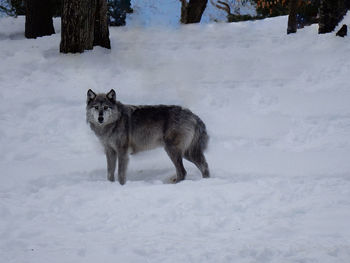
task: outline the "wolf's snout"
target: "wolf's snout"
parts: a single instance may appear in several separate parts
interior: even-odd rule
[[[102,123],[104,119],[103,117],[99,117],[98,120],[101,124]]]

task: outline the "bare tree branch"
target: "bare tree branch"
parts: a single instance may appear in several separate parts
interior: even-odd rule
[[[11,16],[15,15],[13,13],[13,9],[12,8],[10,9],[4,6],[0,5],[0,10],[1,10],[7,14],[7,15]]]
[[[231,10],[229,5],[227,3],[220,1],[219,1],[216,3],[215,4],[213,0],[210,0],[211,4],[218,8],[219,9],[226,11],[229,16],[231,14]],[[221,4],[225,6],[218,5]]]

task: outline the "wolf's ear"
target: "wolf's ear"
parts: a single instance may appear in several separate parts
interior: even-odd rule
[[[96,97],[96,95],[90,88],[87,93],[87,103],[88,103]]]
[[[107,93],[107,98],[114,101],[116,100],[116,93],[113,88],[112,90],[111,88],[110,92]]]

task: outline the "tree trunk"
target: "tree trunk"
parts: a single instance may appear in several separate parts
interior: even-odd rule
[[[332,32],[334,29],[342,19],[346,12],[346,9],[345,0],[321,0],[320,8],[319,27],[319,34]]]
[[[186,0],[180,0],[181,2],[181,23],[185,24],[194,23],[199,23],[201,19],[203,13],[205,9],[207,4],[207,0],[189,0],[188,4]]]
[[[107,11],[108,13],[107,1],[105,0],[97,0],[96,7],[95,15],[94,34],[94,40],[93,45],[96,46],[100,46],[109,49],[111,48],[110,44],[109,35],[108,22]]]
[[[180,21],[182,24],[186,24],[187,23],[188,11],[188,5],[187,0],[180,0],[181,2],[181,16]]]
[[[90,1],[70,0],[63,0],[63,10],[61,20],[61,35],[60,52],[65,53],[72,53],[83,52],[84,50],[93,49],[93,38],[91,35],[91,30],[90,30],[92,22],[90,5]]]
[[[52,17],[50,5],[50,1],[48,0],[45,1],[41,0],[26,0],[26,10],[25,33],[25,38],[34,38],[48,35],[55,34]]]
[[[96,44],[106,48],[110,48],[109,33],[107,19],[107,5],[106,0],[63,0],[63,11],[61,21],[62,25],[61,34],[60,53],[81,53],[85,50],[91,50]]]
[[[289,10],[288,23],[287,34],[294,33],[298,32],[297,31],[297,10],[298,0],[290,0],[289,6]]]

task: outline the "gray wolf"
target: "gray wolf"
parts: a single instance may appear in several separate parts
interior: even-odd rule
[[[118,158],[118,180],[121,185],[125,184],[126,178],[126,171],[130,152],[131,154],[159,147],[163,147],[175,166],[176,170],[176,178],[175,182],[179,182],[185,179],[186,171],[183,165],[183,158],[195,164],[201,172],[203,178],[209,178],[209,171],[207,162],[203,153],[207,146],[208,138],[205,125],[201,119],[189,110],[179,106],[157,105],[148,105],[142,106],[126,105],[116,100],[116,94],[113,89],[106,94],[102,93],[97,95],[90,88],[87,93],[86,117],[87,122],[102,144],[104,148],[107,160],[107,164],[108,180],[115,181],[114,175]]]

